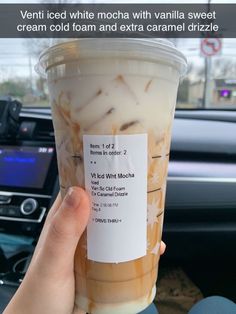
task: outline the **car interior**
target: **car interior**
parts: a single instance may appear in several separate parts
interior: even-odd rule
[[[197,300],[212,295],[224,296],[236,302],[236,252],[235,248],[236,236],[236,111],[227,107],[204,108],[197,106],[190,108],[185,106],[176,110],[172,137],[167,188],[163,240],[167,246],[165,254],[161,257],[156,302],[161,314],[169,313],[178,314],[186,313]],[[59,185],[54,131],[49,101],[43,106],[25,106],[20,97],[8,95],[2,91],[0,97],[0,312],[2,312],[22,281],[29,265],[36,244],[48,212],[59,191]],[[219,95],[224,88],[220,85]]]

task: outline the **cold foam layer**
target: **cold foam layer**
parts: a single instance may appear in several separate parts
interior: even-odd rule
[[[156,286],[154,285],[150,293],[145,296],[133,301],[118,303],[105,303],[107,304],[97,302],[93,303],[92,301],[85,297],[80,295],[76,300],[76,307],[85,311],[92,314],[136,314],[141,311],[148,307],[152,302],[155,296],[156,292]]]
[[[170,73],[161,65],[145,63],[145,68],[136,68],[132,60],[117,60],[115,65],[109,64],[109,61],[100,61],[99,66],[102,62],[102,69],[106,68],[114,70],[115,74],[100,75],[100,70],[94,74],[87,74],[88,68],[92,67],[95,72],[96,63],[89,65],[83,70],[83,62],[80,62],[78,68],[82,67],[80,76],[76,77],[70,73],[69,69],[65,70],[67,74],[64,78],[56,79],[56,74],[52,75],[50,81],[51,99],[52,103],[57,104],[65,114],[69,114],[75,124],[79,123],[81,131],[87,134],[109,134],[113,128],[117,128],[118,132],[123,130],[130,122],[135,124],[140,133],[148,129],[153,129],[157,137],[167,129],[170,122],[170,116],[173,112],[177,90],[178,73],[172,70]],[[55,115],[54,122],[57,128],[63,128],[65,124]],[[119,72],[114,68],[119,67]]]

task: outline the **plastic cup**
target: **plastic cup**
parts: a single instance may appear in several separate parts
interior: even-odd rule
[[[186,58],[169,42],[164,40],[144,39],[81,39],[55,45],[41,55],[39,65],[47,75],[56,141],[61,193],[64,196],[69,187],[75,185],[85,187],[91,198],[91,217],[87,228],[78,244],[75,259],[75,306],[89,313],[96,314],[132,314],[142,311],[153,301],[156,291],[155,287],[158,273],[159,252],[162,233],[167,173],[171,136],[171,131],[175,108],[177,91],[180,78],[186,70]]]

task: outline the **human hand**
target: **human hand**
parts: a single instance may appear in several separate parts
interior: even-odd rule
[[[70,188],[63,202],[59,194],[48,215],[33,256],[31,263],[23,281],[13,298],[5,310],[3,314],[73,314],[75,287],[74,276],[74,256],[77,244],[87,224],[89,216],[90,208],[88,196],[83,189],[77,187],[75,188]]]
[[[74,270],[74,256],[77,244],[82,234],[86,227],[88,221],[90,209],[89,199],[86,193],[82,188],[74,187],[70,189],[63,202],[59,194],[48,215],[33,256],[31,263],[23,281],[9,304],[3,313],[4,314],[71,314],[74,310],[75,285]],[[159,254],[163,254],[165,250],[165,245],[162,241]]]

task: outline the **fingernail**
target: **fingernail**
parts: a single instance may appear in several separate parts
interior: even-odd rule
[[[70,187],[65,197],[64,201],[66,205],[67,206],[74,207],[78,207],[80,202],[80,196],[78,190],[72,187]]]

